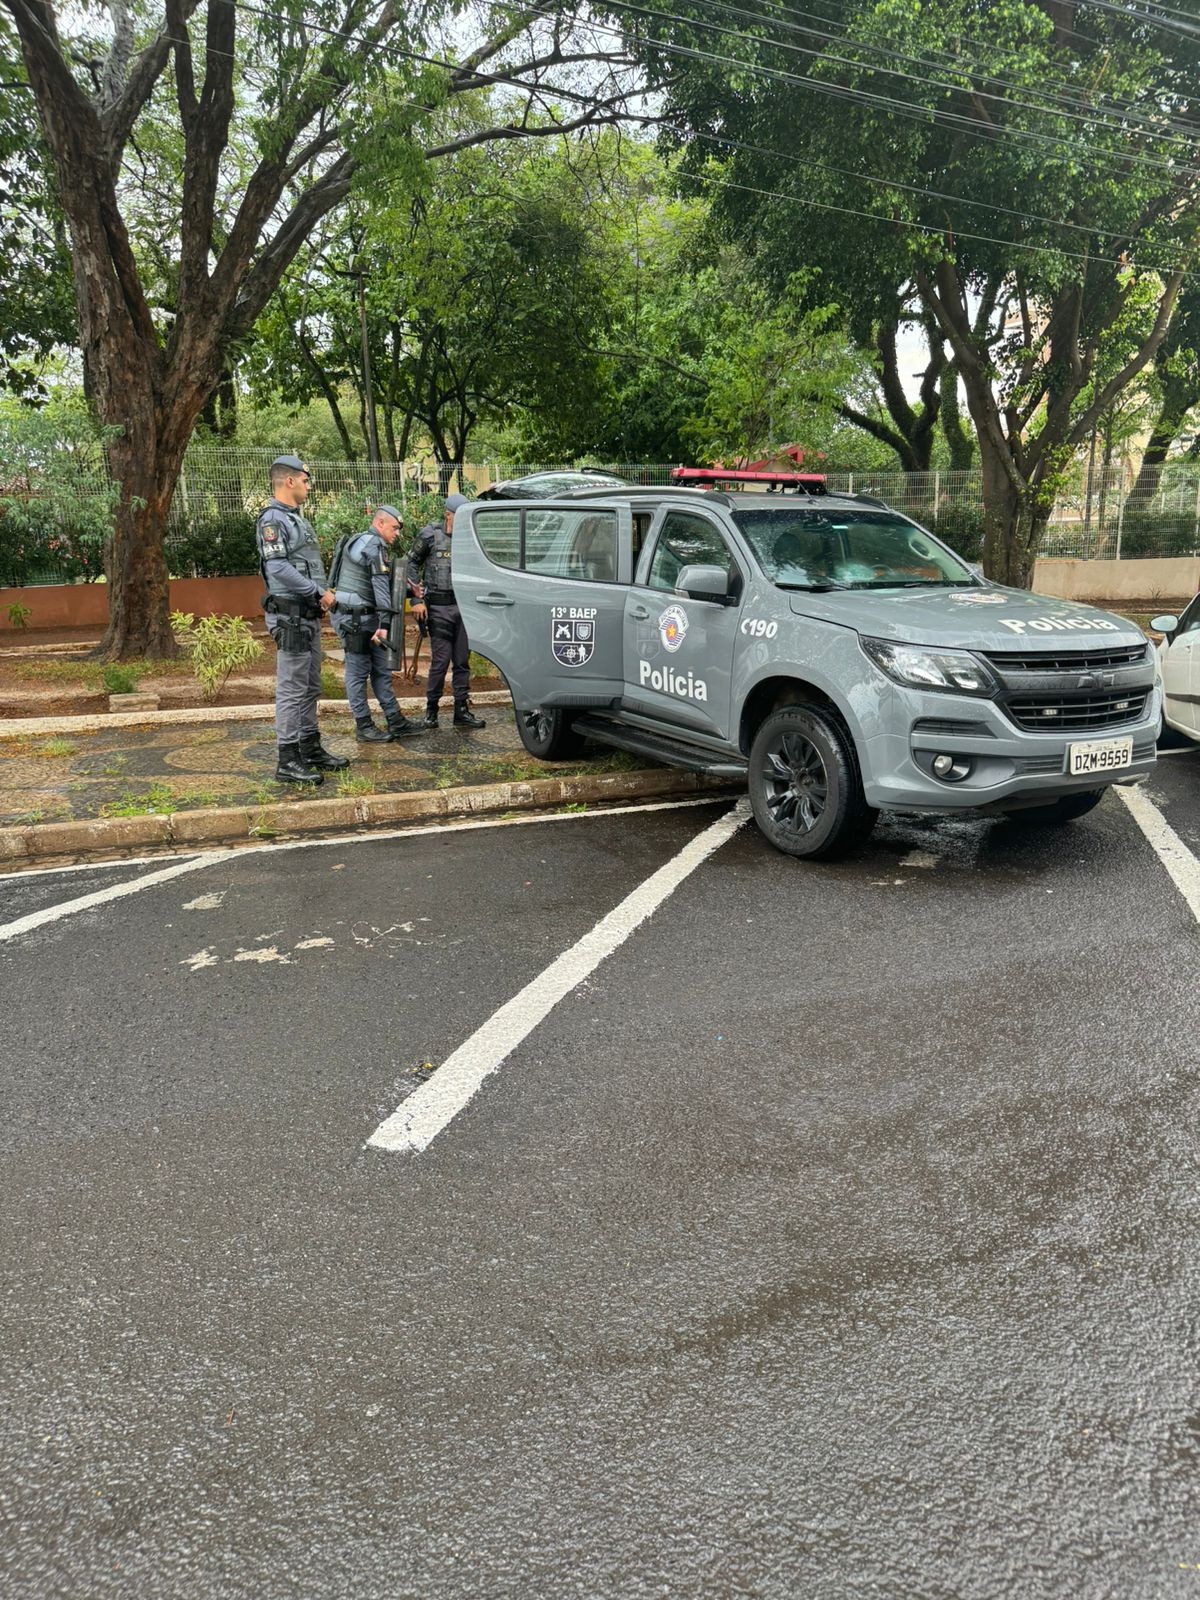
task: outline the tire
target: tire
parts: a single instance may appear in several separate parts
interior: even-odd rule
[[[560,709],[538,708],[515,711],[517,729],[525,750],[537,758],[548,761],[575,759],[586,753],[584,736],[575,732],[569,715]]]
[[[1014,822],[1024,821],[1039,825],[1061,825],[1082,817],[1092,811],[1104,798],[1107,788],[1083,791],[1062,798],[1048,805],[1021,809],[1008,813],[1009,819]]]
[[[783,853],[808,860],[833,859],[849,852],[870,835],[879,813],[866,803],[855,753],[848,735],[832,717],[815,707],[785,706],[771,713],[756,731],[750,750],[748,784],[755,821],[767,840]]]

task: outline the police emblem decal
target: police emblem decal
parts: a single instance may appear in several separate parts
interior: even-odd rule
[[[557,616],[551,615],[551,638],[553,654],[559,664],[573,668],[586,665],[593,655],[595,642],[595,624],[592,618],[581,618],[577,616]]]
[[[670,652],[675,652],[680,648],[687,633],[689,624],[687,614],[683,607],[672,603],[657,618],[657,627],[663,647]]]

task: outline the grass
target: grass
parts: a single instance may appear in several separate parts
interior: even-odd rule
[[[31,753],[37,756],[52,759],[64,758],[75,754],[79,748],[77,744],[69,739],[57,735],[47,740],[45,744]]]
[[[376,779],[373,775],[359,774],[344,770],[337,777],[336,790],[339,797],[350,797],[377,793]]]
[[[219,798],[213,790],[181,788],[166,782],[157,782],[141,795],[128,792],[116,800],[102,805],[99,814],[103,817],[133,817],[145,815],[167,815],[180,810],[214,807],[219,803]]]
[[[320,682],[320,692],[322,697],[328,699],[347,699],[343,677],[333,667],[326,667],[321,669]]]
[[[97,692],[105,687],[106,675],[114,670],[135,673],[137,678],[191,675],[191,666],[187,660],[142,658],[132,662],[107,664],[93,661],[65,660],[30,661],[18,662],[13,668],[14,675],[23,681],[38,682],[48,685],[74,686]],[[128,692],[110,688],[109,692]]]

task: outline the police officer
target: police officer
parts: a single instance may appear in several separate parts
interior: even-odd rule
[[[350,538],[339,549],[330,578],[336,594],[331,620],[345,648],[345,683],[348,701],[355,718],[357,739],[362,742],[387,742],[423,733],[421,726],[404,717],[393,691],[387,643],[388,629],[392,614],[392,547],[401,528],[400,513],[391,505],[380,505],[367,531]],[[379,729],[372,718],[367,696],[368,681],[385,716],[388,731]]]
[[[471,712],[468,695],[470,678],[468,637],[453,592],[451,572],[451,536],[455,510],[469,503],[462,494],[451,494],[446,498],[444,524],[430,523],[420,530],[409,554],[408,580],[418,597],[411,610],[418,621],[427,621],[431,655],[427,686],[427,703],[424,729],[438,728],[438,708],[448,666],[453,665],[454,727],[482,730],[487,724]]]
[[[327,586],[321,555],[312,525],[300,512],[310,493],[310,476],[298,456],[282,456],[273,461],[270,471],[271,498],[257,520],[256,537],[261,569],[267,589],[263,604],[268,628],[277,647],[276,716],[278,760],[275,776],[279,781],[302,784],[321,784],[324,772],[346,768],[350,761],[326,750],[321,744],[317,721],[317,705],[320,689],[320,618],[336,598]]]

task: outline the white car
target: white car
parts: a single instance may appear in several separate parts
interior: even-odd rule
[[[1180,616],[1167,614],[1154,617],[1150,624],[1151,629],[1163,635],[1157,647],[1157,657],[1163,685],[1163,717],[1165,726],[1192,740],[1200,742],[1200,594],[1193,599]]]

